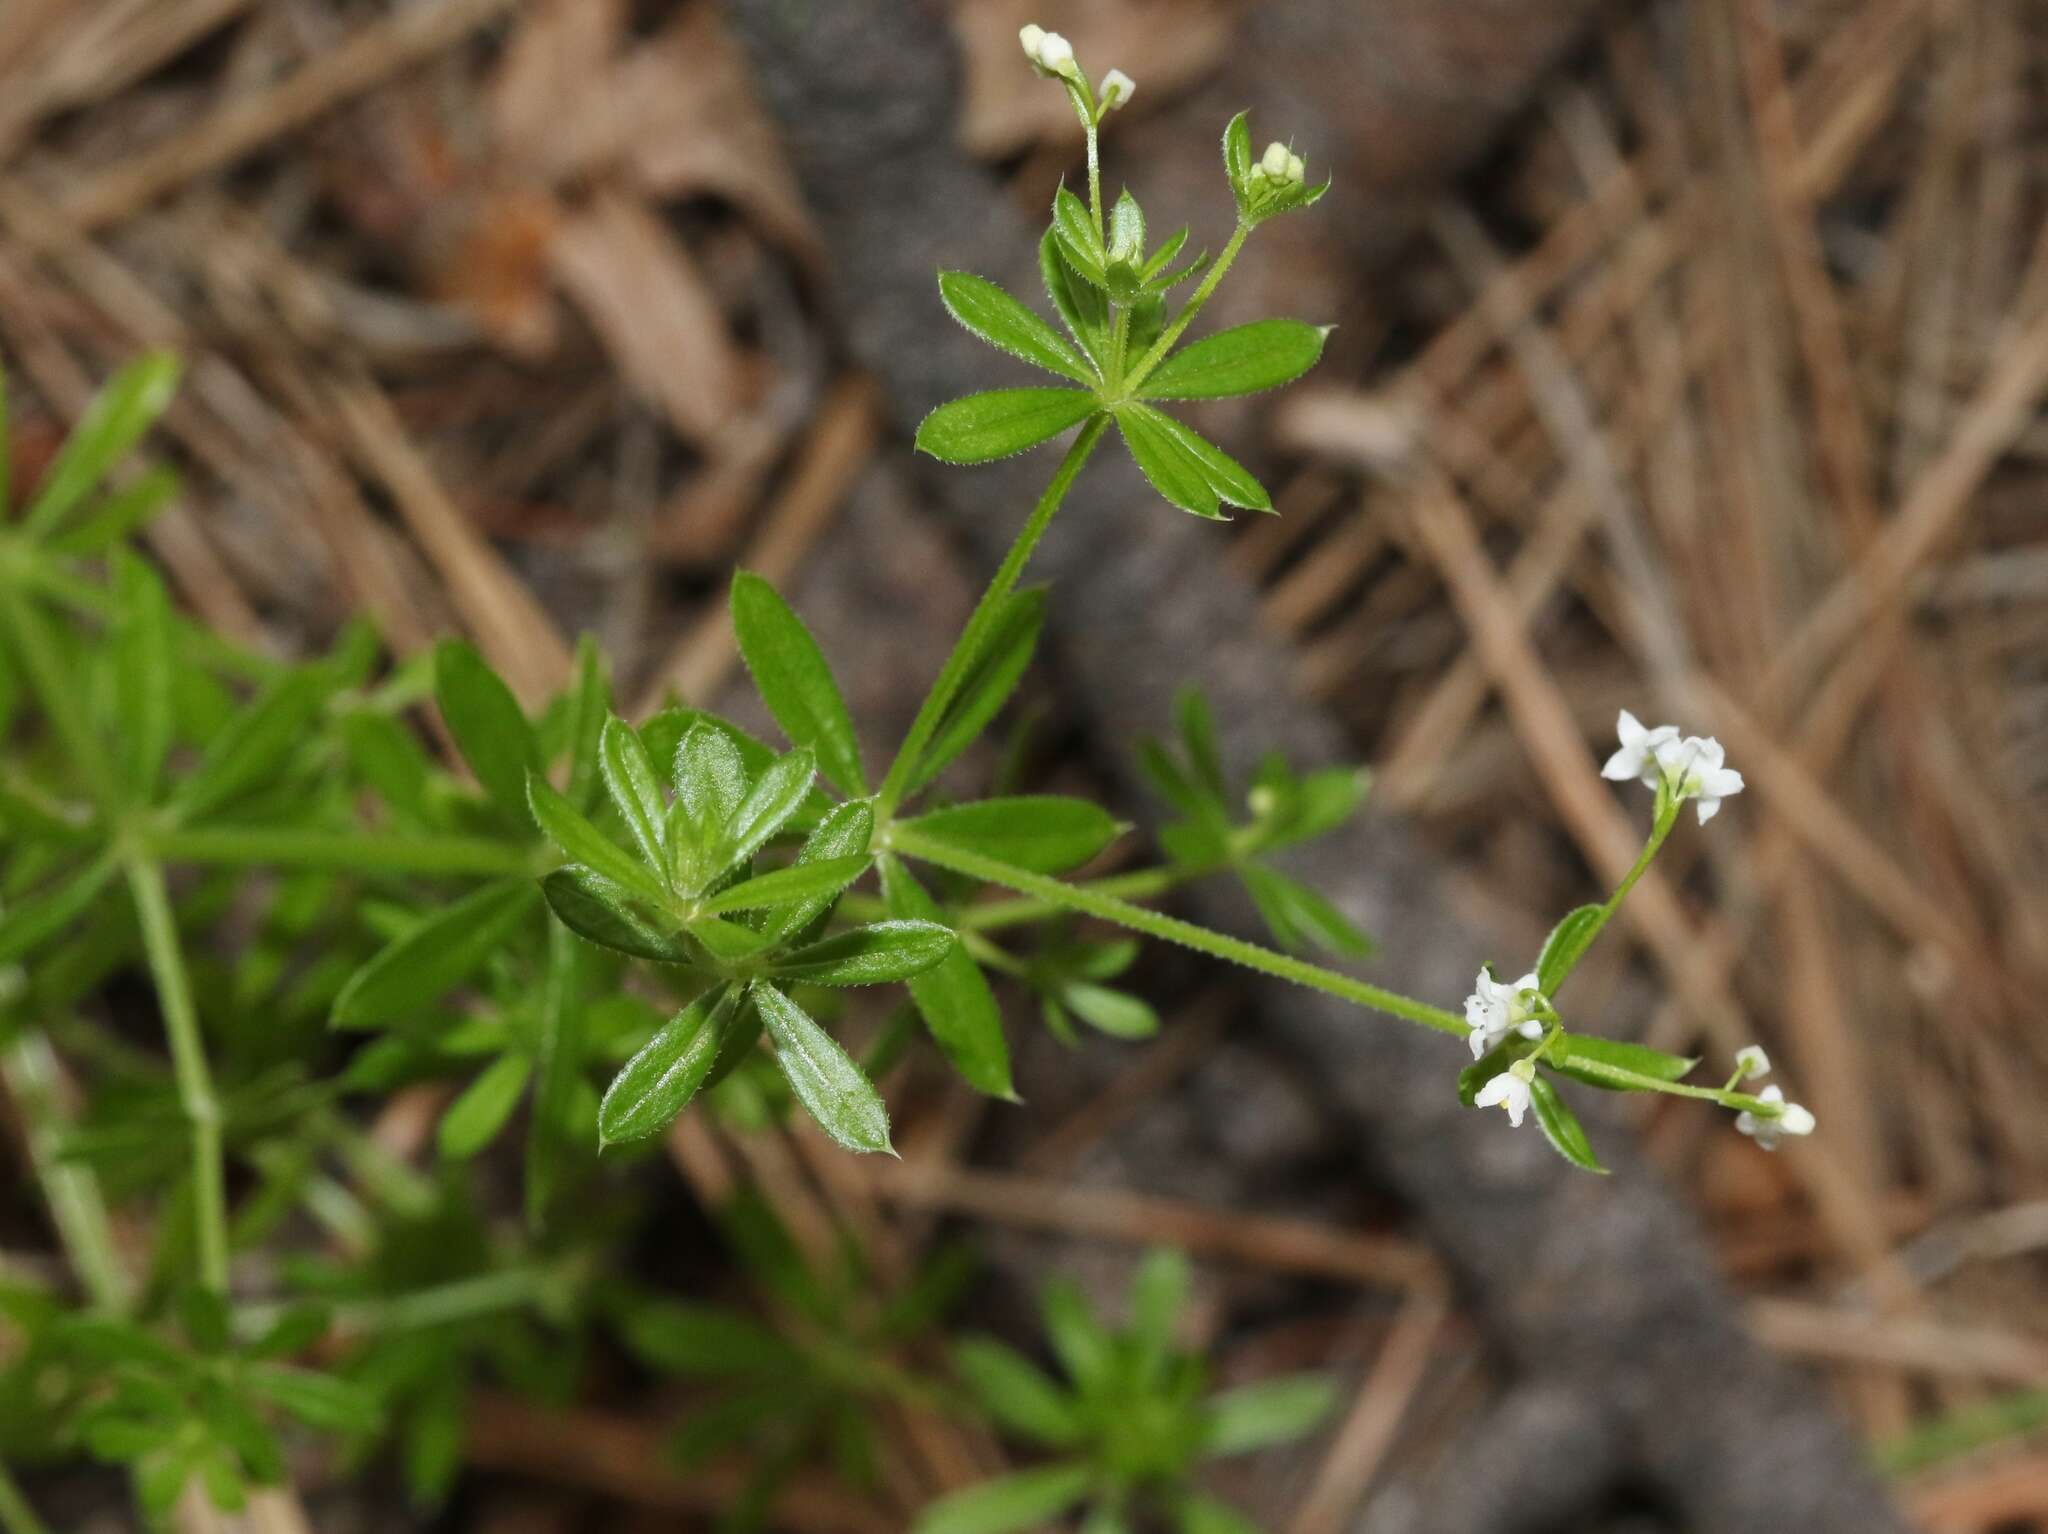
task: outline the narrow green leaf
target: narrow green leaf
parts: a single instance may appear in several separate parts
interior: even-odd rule
[[[908,980],[911,997],[929,1032],[960,1075],[976,1090],[995,1097],[1014,1100],[1010,1060],[999,1006],[987,980],[964,946],[956,943],[934,967]],[[885,858],[881,867],[882,893],[891,917],[939,923],[943,912],[899,859]]]
[[[1235,115],[1227,126],[1223,138],[1223,158],[1227,177],[1237,198],[1241,212],[1245,206],[1244,187],[1252,171],[1253,159],[1247,112],[1242,111]]]
[[[704,1082],[737,1011],[743,992],[729,985],[720,985],[705,993],[675,1015],[624,1065],[607,1089],[600,1104],[598,1119],[600,1141],[609,1144],[644,1138],[662,1130],[680,1114]]]
[[[1146,379],[1140,392],[1153,399],[1205,399],[1245,395],[1285,385],[1308,371],[1320,357],[1328,331],[1293,319],[1269,319],[1229,329],[1189,344],[1173,354]]]
[[[1585,904],[1571,911],[1555,925],[1545,941],[1536,968],[1540,988],[1546,997],[1554,997],[1556,991],[1594,941],[1605,921],[1607,913],[1605,904]]]
[[[435,698],[459,752],[494,801],[516,816],[526,804],[526,780],[540,765],[532,728],[513,694],[472,645],[457,639],[446,639],[435,649]]]
[[[1198,781],[1217,802],[1225,801],[1229,796],[1213,712],[1205,695],[1198,687],[1190,685],[1181,689],[1176,699],[1176,719],[1183,744]]]
[[[604,723],[611,717],[610,692],[602,653],[593,634],[580,634],[576,647],[574,680],[567,699],[566,742],[569,762],[565,794],[578,809],[588,812],[592,808],[601,772],[600,749]]]
[[[565,926],[550,927],[534,1049],[535,1084],[527,1140],[523,1182],[528,1227],[539,1228],[552,1201],[565,1149],[581,1136],[569,1120],[583,1082],[588,1007],[586,990],[591,957]]]
[[[846,929],[795,950],[776,960],[772,971],[777,979],[789,983],[839,987],[870,985],[904,980],[932,969],[956,944],[954,931],[938,922],[918,920],[890,920]]]
[[[751,857],[787,824],[809,795],[815,774],[815,758],[813,752],[805,747],[780,758],[763,771],[755,785],[730,820],[722,852],[720,873]]]
[[[418,1015],[477,972],[534,908],[535,887],[523,880],[491,883],[415,924],[354,972],[337,997],[331,1013],[334,1026],[348,1028],[371,1027]]]
[[[944,306],[966,329],[993,346],[1020,359],[1084,385],[1094,382],[1093,372],[1043,320],[1000,287],[984,278],[963,272],[946,271],[939,274],[939,285]]]
[[[1068,329],[1099,370],[1107,359],[1109,344],[1109,315],[1107,297],[1097,288],[1081,279],[1066,261],[1055,231],[1049,226],[1039,246],[1040,271],[1047,293]]]
[[[700,722],[687,732],[677,748],[674,772],[677,789],[676,820],[669,835],[679,883],[698,888],[717,874],[718,851],[747,790],[747,772],[737,748],[726,734]]]
[[[1076,980],[1068,982],[1059,989],[1060,1002],[1090,1026],[1109,1036],[1126,1040],[1138,1040],[1156,1036],[1160,1025],[1156,1012],[1138,997],[1093,982]]]
[[[873,835],[874,819],[872,805],[863,799],[838,805],[820,821],[797,854],[796,865],[806,865],[866,853]],[[834,896],[819,896],[779,909],[766,928],[767,936],[777,941],[802,931],[832,906]]]
[[[776,1061],[796,1097],[829,1137],[846,1149],[861,1152],[891,1152],[886,1108],[874,1087],[838,1044],[789,998],[772,985],[756,984],[750,994],[774,1046]]]
[[[327,1374],[276,1364],[253,1364],[244,1368],[241,1377],[251,1391],[271,1401],[288,1414],[311,1427],[344,1434],[369,1434],[379,1427],[382,1415],[375,1397],[362,1386]]]
[[[1074,1402],[1035,1365],[1013,1349],[991,1337],[971,1336],[955,1344],[952,1355],[955,1369],[981,1408],[1000,1426],[1023,1437],[1054,1448],[1072,1447],[1084,1434],[1083,1422]]]
[[[1265,489],[1233,459],[1184,424],[1145,403],[1129,402],[1117,407],[1116,416],[1126,442],[1143,472],[1165,498],[1175,505],[1205,517],[1220,517],[1219,501],[1269,513],[1273,508]]]
[[[979,653],[911,778],[908,792],[915,795],[980,736],[1016,689],[1035,651],[1045,618],[1046,594],[1042,587],[1010,594],[991,625],[987,641]]]
[[[1260,863],[1245,863],[1238,871],[1274,938],[1280,947],[1297,952],[1316,948],[1340,957],[1359,958],[1370,956],[1375,946],[1370,938],[1319,892]]]
[[[643,858],[656,869],[666,871],[669,867],[666,820],[668,805],[654,764],[637,732],[623,720],[612,714],[605,719],[599,741],[599,762],[607,789],[641,851]]]
[[[1629,1090],[1633,1089],[1599,1073],[1601,1066],[1665,1082],[1679,1081],[1699,1063],[1697,1057],[1680,1057],[1640,1044],[1564,1032],[1552,1045],[1546,1059],[1564,1074],[1590,1085],[1609,1090]]]
[[[771,585],[758,576],[743,571],[734,578],[731,600],[733,621],[740,649],[766,706],[793,745],[808,748],[815,755],[818,769],[845,794],[857,797],[867,792],[856,734],[837,683],[811,634]]]
[[[446,1109],[439,1122],[437,1139],[440,1156],[448,1160],[465,1160],[482,1150],[502,1129],[524,1093],[531,1071],[531,1062],[523,1055],[507,1053],[499,1055]]]
[[[1115,1361],[1114,1343],[1073,1281],[1062,1276],[1048,1281],[1040,1291],[1039,1302],[1047,1337],[1065,1372],[1086,1397],[1106,1378]]]
[[[104,498],[81,521],[49,538],[46,545],[54,552],[77,557],[96,555],[122,543],[155,517],[177,494],[182,486],[175,472],[161,465],[138,476],[131,485]]]
[[[923,419],[916,434],[917,449],[950,464],[975,464],[1012,456],[1035,447],[1082,422],[1099,408],[1094,394],[1076,389],[1040,387],[990,391],[973,394],[938,407]]]
[[[117,750],[130,793],[140,802],[151,800],[171,743],[173,642],[171,605],[168,594],[158,574],[131,552],[122,549],[113,563],[117,616],[113,633]]]
[[[1208,1422],[1205,1450],[1211,1456],[1231,1455],[1291,1441],[1312,1431],[1330,1412],[1338,1399],[1335,1384],[1329,1377],[1317,1374],[1293,1374],[1269,1379],[1214,1395],[1205,1403]]]
[[[187,824],[208,817],[244,794],[272,782],[289,759],[305,744],[310,726],[319,715],[333,689],[333,678],[321,667],[303,667],[286,672],[232,718],[205,748],[197,767],[170,793],[169,802]]]
[[[148,354],[127,366],[97,394],[42,478],[37,493],[22,516],[29,533],[40,536],[50,534],[71,510],[87,497],[169,406],[175,394],[181,366],[176,357],[162,352]]]
[[[389,715],[369,709],[352,709],[341,714],[336,724],[352,775],[370,788],[383,803],[401,818],[418,822],[427,814],[427,786],[432,773],[431,764],[417,737],[405,725]]]
[[[1607,1170],[1598,1160],[1579,1120],[1546,1077],[1539,1074],[1530,1082],[1531,1103],[1538,1126],[1553,1149],[1567,1161],[1586,1171],[1605,1174]]]
[[[527,796],[535,822],[570,860],[582,863],[610,882],[659,908],[668,897],[662,882],[633,856],[612,842],[541,775],[533,772],[527,780]]]
[[[716,917],[701,917],[688,924],[687,934],[713,960],[720,963],[732,963],[753,957],[772,945],[773,939],[770,934]],[[805,902],[796,902],[790,909],[801,909]]]
[[[1062,254],[1077,276],[1099,288],[1104,286],[1107,255],[1088,206],[1080,197],[1063,185],[1057,191],[1054,203],[1052,229]]]
[[[635,1296],[630,1304],[621,1305],[617,1319],[622,1340],[641,1359],[655,1370],[691,1378],[731,1379],[762,1375],[786,1379],[805,1366],[802,1356],[786,1340],[757,1321],[727,1309],[699,1303]]]
[[[821,897],[831,898],[860,876],[872,860],[864,853],[845,857],[793,865],[754,876],[699,904],[698,909],[711,915],[784,906]]]
[[[593,944],[633,956],[669,964],[692,964],[697,956],[678,938],[657,930],[629,907],[626,892],[582,865],[570,865],[548,874],[540,884],[550,908],[566,928]]]
[[[1036,1529],[1066,1513],[1088,1496],[1094,1485],[1094,1471],[1087,1464],[1054,1464],[1006,1474],[950,1494],[924,1508],[911,1534],[1007,1534]]]
[[[1173,1353],[1174,1332],[1192,1286],[1192,1269],[1185,1254],[1170,1248],[1155,1248],[1147,1253],[1131,1283],[1130,1336],[1146,1380],[1156,1380],[1163,1373]]]
[[[1121,833],[1120,824],[1098,805],[1079,799],[1047,795],[989,799],[940,810],[903,822],[908,830],[1037,873],[1060,874],[1090,861]]]

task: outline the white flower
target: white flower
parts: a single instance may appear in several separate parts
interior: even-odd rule
[[[1756,1079],[1769,1074],[1771,1067],[1769,1059],[1762,1046],[1752,1044],[1744,1047],[1736,1053],[1735,1062],[1743,1079]]]
[[[1658,754],[1678,799],[1696,799],[1699,823],[1704,824],[1717,813],[1723,800],[1743,791],[1744,779],[1740,773],[1725,766],[1725,751],[1716,738],[1687,737],[1684,741],[1662,747]]]
[[[1259,167],[1270,180],[1283,181],[1287,179],[1292,156],[1286,145],[1274,140],[1265,150]]]
[[[1532,1092],[1529,1083],[1513,1071],[1496,1074],[1482,1086],[1474,1098],[1475,1107],[1500,1106],[1507,1112],[1512,1127],[1519,1127],[1530,1105]]]
[[[1100,99],[1103,110],[1117,110],[1128,104],[1135,92],[1135,82],[1121,69],[1112,69],[1102,80],[1100,88]]]
[[[1677,741],[1679,732],[1675,726],[1665,725],[1647,731],[1631,712],[1625,709],[1619,712],[1616,729],[1621,747],[1610,757],[1601,770],[1602,778],[1614,781],[1638,780],[1648,787],[1656,787],[1664,774],[1658,752],[1666,745]]]
[[[1799,1104],[1784,1104],[1782,1113],[1775,1117],[1761,1117],[1747,1110],[1737,1114],[1736,1127],[1743,1134],[1752,1137],[1761,1148],[1768,1151],[1775,1150],[1782,1136],[1804,1137],[1814,1131],[1816,1122],[1811,1112]],[[1775,1104],[1785,1103],[1782,1090],[1773,1084],[1756,1094],[1762,1101]]]
[[[1474,1058],[1478,1059],[1513,1031],[1528,1039],[1541,1038],[1542,1024],[1535,1017],[1524,993],[1537,993],[1539,984],[1538,976],[1532,972],[1511,983],[1498,982],[1483,968],[1475,979],[1475,991],[1465,1000],[1465,1018],[1471,1030],[1468,1040]]]

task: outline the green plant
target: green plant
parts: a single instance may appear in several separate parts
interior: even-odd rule
[[[1177,750],[1145,744],[1142,767],[1174,812],[1158,861],[1096,879],[1085,868],[1127,829],[1097,803],[1040,794],[962,795],[961,756],[1003,715],[1046,622],[1048,594],[1019,585],[1033,552],[1111,425],[1165,500],[1204,517],[1271,504],[1254,477],[1159,405],[1277,387],[1317,362],[1326,331],[1270,319],[1180,344],[1255,229],[1324,195],[1283,145],[1254,160],[1242,115],[1223,139],[1236,223],[1216,261],[1183,260],[1184,230],[1151,249],[1137,199],[1102,200],[1098,129],[1135,87],[1114,72],[1097,93],[1056,36],[1027,29],[1027,53],[1068,92],[1088,135],[1088,198],[1061,189],[1038,258],[1063,334],[982,278],[944,273],[939,298],[977,336],[1067,380],[1061,388],[1000,390],[938,407],[917,435],[925,451],[971,463],[1076,433],[878,780],[825,655],[769,584],[742,573],[730,592],[738,646],[787,749],[681,705],[633,723],[614,713],[603,658],[586,641],[561,692],[529,711],[469,644],[394,660],[360,624],[314,660],[280,663],[187,620],[129,539],[174,492],[168,471],[128,472],[124,460],[174,393],[176,363],[148,356],[111,382],[0,534],[0,1058],[76,1293],[9,1279],[0,1316],[24,1339],[0,1372],[0,1461],[88,1451],[126,1464],[155,1512],[196,1476],[224,1506],[281,1469],[274,1433],[311,1424],[365,1448],[377,1423],[404,1432],[415,1494],[438,1496],[451,1476],[468,1381],[481,1372],[556,1394],[593,1328],[648,1346],[663,1302],[620,1290],[595,1310],[584,1294],[645,1217],[614,1174],[699,1101],[739,1132],[801,1111],[850,1151],[889,1150],[888,1110],[875,1080],[924,1030],[965,1083],[997,1099],[1015,1097],[998,993],[1021,984],[1057,1034],[1149,1035],[1159,1018],[1118,980],[1147,938],[1174,943],[1469,1042],[1463,1099],[1527,1112],[1568,1161],[1600,1166],[1558,1083],[1689,1096],[1727,1108],[1764,1144],[1813,1127],[1776,1089],[1737,1090],[1764,1066],[1759,1051],[1718,1088],[1683,1082],[1695,1062],[1567,1028],[1559,991],[1692,802],[1704,821],[1740,784],[1713,743],[1623,721],[1609,777],[1641,779],[1657,796],[1641,861],[1607,900],[1569,913],[1518,982],[1483,971],[1461,1014],[1312,961],[1366,955],[1367,936],[1270,858],[1356,814],[1367,787],[1358,771],[1264,762],[1238,804],[1200,696],[1183,697]],[[1059,1486],[1118,1503],[1176,1480],[1202,1445],[1196,1371],[1142,1318],[1128,1355],[1067,1314],[1071,1408],[1106,1433]],[[856,1377],[897,1335],[845,1304],[808,1318],[809,1415],[779,1423],[786,1444],[846,1437]],[[1198,927],[1155,904],[1210,876],[1243,880],[1278,947]],[[523,1117],[523,1226],[515,1237],[484,1220],[468,1167]],[[397,1094],[439,1105],[432,1176],[389,1154],[361,1116]],[[849,989],[904,988],[861,1048]],[[32,1532],[34,1514],[0,1474],[0,1527]],[[147,1251],[119,1237],[113,1211],[146,1212]],[[1132,1437],[1106,1415],[1118,1400],[1160,1429]],[[1140,1288],[1145,1316],[1172,1287],[1156,1262]],[[1180,1502],[1185,1528],[1219,1528],[1223,1517]],[[12,501],[0,391],[0,508]],[[235,1254],[261,1248],[277,1260],[238,1275]],[[454,756],[427,748],[429,708]],[[1123,1362],[1079,1365],[1082,1345]]]
[[[1054,1280],[1041,1293],[1041,1311],[1049,1342],[1067,1379],[1064,1389],[1023,1355],[991,1336],[969,1336],[955,1346],[955,1367],[982,1411],[1001,1429],[1057,1456],[1053,1461],[970,1487],[929,1507],[914,1534],[1001,1534],[1035,1527],[1085,1505],[1088,1534],[1118,1534],[1156,1512],[1186,1534],[1238,1534],[1253,1527],[1235,1510],[1195,1489],[1190,1479],[1201,1461],[1286,1443],[1313,1430],[1336,1402],[1333,1384],[1321,1375],[1282,1376],[1211,1394],[1203,1361],[1172,1346],[1175,1326],[1187,1298],[1189,1274],[1180,1254],[1158,1250],[1141,1263],[1130,1288],[1128,1326],[1119,1332],[1104,1328],[1075,1286]]]

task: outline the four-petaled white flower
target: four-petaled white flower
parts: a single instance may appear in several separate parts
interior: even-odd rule
[[[1629,710],[1621,710],[1616,724],[1619,746],[1602,767],[1602,777],[1615,781],[1636,780],[1651,788],[1665,787],[1675,800],[1697,800],[1698,819],[1703,824],[1714,817],[1723,800],[1744,790],[1742,774],[1726,766],[1724,749],[1715,737],[1680,737],[1676,726],[1667,725],[1646,729]]]
[[[1465,1017],[1471,1031],[1468,1040],[1474,1058],[1478,1059],[1513,1031],[1530,1040],[1541,1037],[1543,1024],[1535,1018],[1532,1004],[1539,987],[1539,977],[1532,972],[1511,983],[1498,982],[1483,968],[1475,980],[1475,990],[1465,1001]]]
[[[1752,1137],[1761,1148],[1768,1151],[1775,1150],[1782,1136],[1802,1137],[1811,1134],[1817,1125],[1811,1111],[1798,1104],[1785,1104],[1782,1090],[1774,1084],[1756,1094],[1760,1100],[1775,1104],[1784,1104],[1782,1113],[1775,1117],[1761,1117],[1747,1110],[1737,1114],[1736,1127],[1742,1134]]]
[[[1704,824],[1717,813],[1723,800],[1741,792],[1745,786],[1741,773],[1725,766],[1725,750],[1715,738],[1687,737],[1684,741],[1664,748],[1659,753],[1672,784],[1675,798],[1696,800],[1699,823]]]
[[[1513,1127],[1519,1127],[1531,1103],[1531,1088],[1528,1081],[1512,1069],[1493,1076],[1480,1089],[1473,1099],[1476,1107],[1500,1106],[1506,1112]]]
[[[1102,80],[1099,93],[1103,110],[1117,110],[1126,105],[1131,99],[1135,91],[1135,82],[1122,69],[1112,69]]]
[[[1756,1079],[1769,1074],[1771,1067],[1769,1059],[1762,1046],[1753,1044],[1741,1048],[1734,1058],[1742,1079]]]
[[[1661,748],[1677,741],[1679,733],[1676,727],[1667,725],[1647,730],[1629,710],[1620,710],[1616,728],[1620,746],[1602,767],[1602,778],[1614,781],[1636,780],[1649,787],[1655,788],[1664,774],[1659,757]]]

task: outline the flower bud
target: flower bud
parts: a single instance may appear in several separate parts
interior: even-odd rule
[[[1287,147],[1275,140],[1265,150],[1260,163],[1260,168],[1268,178],[1276,181],[1286,179],[1292,157]]]
[[[1756,1079],[1768,1074],[1771,1068],[1767,1053],[1758,1045],[1748,1045],[1737,1051],[1735,1061],[1743,1079]]]
[[[1075,70],[1074,54],[1071,44],[1059,33],[1046,33],[1039,46],[1037,60],[1041,68],[1052,74],[1066,76]]]
[[[1100,101],[1104,111],[1120,109],[1129,102],[1135,92],[1135,82],[1121,69],[1112,69],[1102,80],[1100,88]]]
[[[1287,172],[1287,179],[1297,184],[1302,183],[1305,179],[1305,162],[1301,156],[1290,153],[1288,157]]]
[[[1036,24],[1026,24],[1019,30],[1019,38],[1024,54],[1034,64],[1038,63],[1040,52],[1047,34],[1043,28]]]

